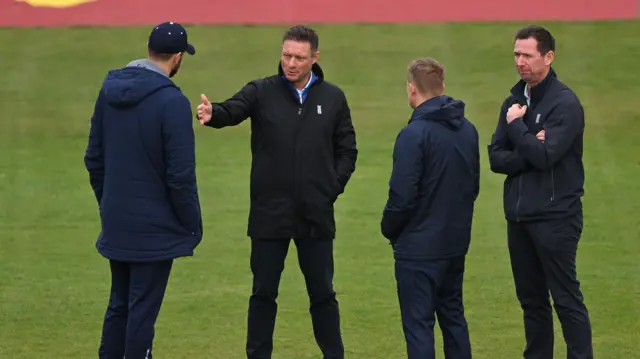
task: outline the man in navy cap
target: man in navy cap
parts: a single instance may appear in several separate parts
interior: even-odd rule
[[[99,359],[151,359],[155,323],[160,310],[174,259],[192,255],[202,238],[202,221],[196,181],[194,136],[190,103],[171,79],[179,70],[184,53],[195,54],[195,48],[188,43],[186,30],[178,23],[168,22],[159,25],[152,30],[148,44],[148,58],[134,61],[121,69],[109,71],[99,93],[92,118],[88,144],[84,160],[98,205],[101,221],[101,231],[96,244],[97,250],[109,260],[112,278],[110,300],[105,314],[99,355]]]
[[[165,22],[155,27],[150,34],[148,43],[149,55],[149,59],[136,60],[126,65],[129,67],[133,66],[146,68],[153,71],[161,70],[161,74],[163,69],[158,67],[158,65],[164,63],[165,69],[169,77],[173,77],[179,70],[181,65],[182,57],[185,52],[191,55],[195,54],[195,47],[187,42],[187,33],[183,26],[174,22]]]

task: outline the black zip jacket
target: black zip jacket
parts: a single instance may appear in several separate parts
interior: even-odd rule
[[[251,117],[251,142],[252,160],[250,192],[251,204],[247,235],[256,238],[302,238],[333,239],[335,235],[334,202],[344,190],[355,168],[357,153],[356,140],[347,99],[340,88],[324,80],[324,74],[319,64],[314,64],[312,69],[314,76],[302,103],[293,85],[285,79],[280,64],[277,75],[251,81],[228,100],[213,104],[213,117],[207,125],[216,128],[237,125]]]
[[[583,150],[584,114],[583,108],[576,94],[557,78],[555,71],[551,69],[547,77],[539,84],[531,89],[531,102],[523,118],[514,120],[510,125],[506,121],[506,115],[509,108],[513,104],[527,105],[525,94],[525,82],[521,80],[511,90],[511,95],[506,98],[502,106],[498,125],[488,148],[491,170],[496,173],[507,174],[504,184],[504,211],[507,220],[518,221],[531,221],[563,218],[582,212],[581,198],[584,193],[584,171],[582,159]],[[537,139],[535,134],[544,129],[547,135],[544,142]]]

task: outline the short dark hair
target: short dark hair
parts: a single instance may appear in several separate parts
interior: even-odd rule
[[[517,40],[522,40],[526,39],[533,38],[537,41],[537,49],[540,54],[544,55],[550,51],[555,51],[555,39],[549,31],[543,27],[539,26],[532,25],[521,29],[516,33],[514,41]]]
[[[300,42],[309,42],[312,51],[317,51],[319,47],[319,39],[317,33],[312,29],[304,25],[296,25],[286,30],[283,36],[282,41],[283,42],[287,40],[292,40]]]

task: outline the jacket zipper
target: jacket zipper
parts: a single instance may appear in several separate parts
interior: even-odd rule
[[[518,199],[516,205],[516,221],[520,223],[519,209],[521,201],[522,195],[522,178],[524,175],[524,173],[521,173],[518,177]],[[535,104],[532,100],[529,106],[527,106],[531,109],[524,115],[523,120],[528,117],[528,114],[533,110],[533,106],[535,106]],[[523,103],[527,104],[527,102],[525,98]]]
[[[551,180],[552,194],[550,200],[553,202],[555,199],[555,191],[554,174],[554,170],[555,169],[551,168]]]
[[[297,218],[296,213],[300,213],[301,210],[298,197],[300,189],[298,187],[297,179],[296,179],[298,171],[297,170],[298,162],[296,159],[296,155],[298,138],[301,124],[301,118],[296,121],[296,127],[294,136],[293,155],[293,181],[294,205],[294,218]],[[298,110],[297,113],[299,117],[301,117],[302,113],[304,104],[302,103],[300,98],[296,98],[296,102],[298,106]],[[300,227],[300,223],[296,219],[294,222],[294,233],[297,238],[301,233],[298,232]]]
[[[516,221],[518,222],[520,221],[519,214],[519,208],[521,199],[522,187],[522,178],[523,174],[520,174],[518,178],[518,198],[516,206]]]

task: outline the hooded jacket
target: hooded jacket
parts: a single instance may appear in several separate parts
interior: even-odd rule
[[[475,200],[479,193],[479,181],[480,173],[478,132],[473,124],[465,118],[465,103],[443,95],[429,100],[416,107],[408,124],[402,129],[397,137],[393,153],[393,167],[389,185],[389,197],[383,212],[381,227],[382,234],[392,242],[395,259],[414,260],[438,260],[466,254],[469,248]]]
[[[177,86],[151,62],[141,59],[122,69],[110,71],[104,81],[96,102],[91,122],[89,141],[84,160],[100,211],[102,229],[96,244],[98,251],[109,259],[132,262],[149,262],[193,255],[193,251],[202,239],[202,225],[195,173],[195,146],[190,103]]]

